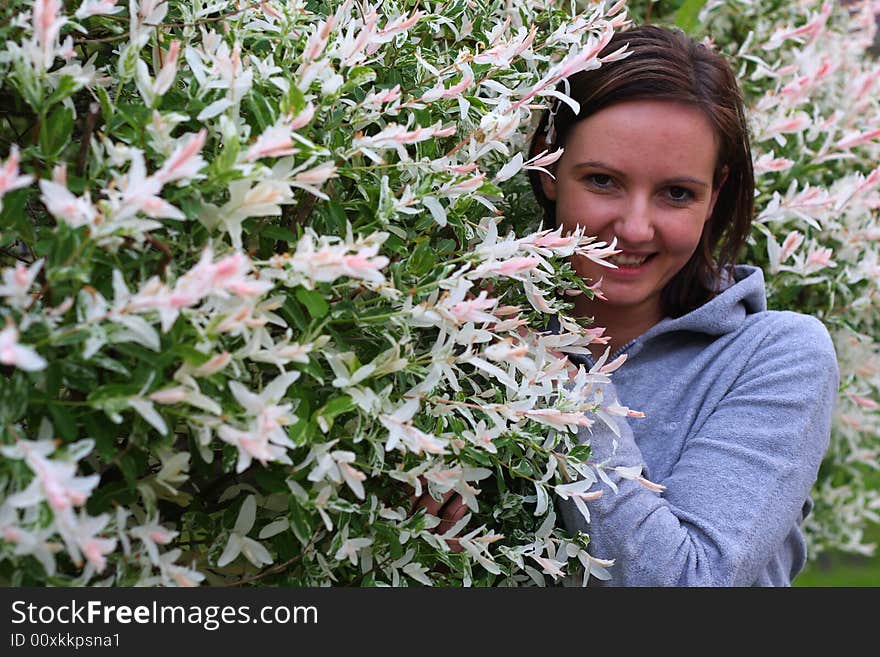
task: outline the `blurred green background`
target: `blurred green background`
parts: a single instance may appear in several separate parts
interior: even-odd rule
[[[880,586],[880,551],[870,558],[851,554],[832,552],[827,552],[810,561],[805,569],[791,584],[795,587],[871,587]],[[873,524],[866,532],[866,537],[869,542],[880,544],[880,528]]]

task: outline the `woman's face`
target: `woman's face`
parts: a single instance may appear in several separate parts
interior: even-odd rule
[[[577,123],[568,134],[563,155],[557,163],[556,180],[542,175],[544,194],[556,203],[556,221],[567,232],[584,225],[587,233],[608,242],[615,238],[621,253],[610,259],[619,269],[604,268],[582,257],[573,257],[573,266],[580,275],[594,282],[603,277],[601,288],[608,301],[602,303],[601,314],[622,312],[621,318],[652,316],[655,322],[662,317],[660,297],[662,289],[687,262],[698,245],[705,222],[710,218],[719,191],[711,186],[717,158],[716,138],[711,124],[699,109],[670,101],[639,100],[613,105]]]

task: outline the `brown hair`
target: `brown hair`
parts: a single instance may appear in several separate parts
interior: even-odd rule
[[[718,293],[721,273],[731,267],[750,232],[754,201],[754,178],[746,117],[741,94],[735,75],[724,58],[705,45],[697,43],[679,30],[643,24],[615,34],[599,56],[609,55],[627,43],[630,55],[624,59],[603,64],[600,68],[575,74],[568,79],[568,95],[581,104],[577,116],[566,103],[556,101],[550,144],[546,143],[550,111],[545,111],[531,142],[531,155],[564,146],[568,134],[577,122],[615,104],[635,100],[669,100],[694,106],[703,112],[713,127],[719,143],[719,153],[712,186],[722,185],[711,217],[705,224],[698,247],[692,257],[664,288],[662,298],[663,312],[672,317],[680,316],[700,306]],[[538,171],[529,171],[529,179],[536,198],[544,210],[544,226],[556,228],[555,203],[544,195]],[[726,167],[727,179],[721,180]],[[557,90],[566,92],[561,83]]]

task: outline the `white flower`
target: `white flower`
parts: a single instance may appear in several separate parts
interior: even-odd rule
[[[116,6],[117,0],[84,0],[74,15],[76,18],[81,19],[100,14],[105,15],[115,14],[123,11],[124,7]]]
[[[373,544],[373,539],[365,538],[353,538],[345,541],[337,551],[333,558],[340,560],[347,558],[353,566],[358,564],[358,555],[359,551]]]
[[[196,586],[205,579],[204,575],[193,569],[187,568],[174,563],[180,557],[181,551],[179,548],[165,553],[160,556],[160,561],[159,566],[161,571],[163,584],[167,586],[171,585],[175,585],[183,587],[192,587]]]
[[[60,545],[51,543],[48,540],[54,532],[52,527],[34,530],[24,529],[19,523],[17,512],[8,501],[0,505],[0,539],[15,546],[12,554],[19,555],[30,555],[37,559],[45,569],[47,575],[53,576],[57,569],[54,554],[60,549]]]
[[[267,549],[261,544],[255,540],[247,537],[246,534],[253,528],[256,514],[256,498],[251,494],[244,500],[234,527],[226,546],[217,563],[218,567],[222,567],[230,563],[237,558],[239,554],[243,554],[257,568],[273,563],[273,559]]]
[[[178,532],[169,530],[159,524],[157,518],[154,516],[141,525],[132,528],[127,532],[132,536],[142,542],[150,560],[153,564],[159,566],[161,563],[159,554],[158,545],[166,545],[172,541],[178,534]]]
[[[244,155],[244,159],[249,162],[268,157],[276,158],[294,154],[300,152],[293,145],[293,140],[291,136],[292,130],[289,123],[280,123],[266,129]]]
[[[106,569],[106,555],[112,554],[117,542],[116,538],[103,538],[98,535],[104,528],[110,520],[110,515],[90,516],[82,509],[77,517],[68,510],[56,516],[56,523],[61,534],[74,561],[80,561],[83,554],[90,567],[99,573]]]
[[[42,194],[41,199],[53,216],[64,221],[74,228],[94,224],[97,214],[87,192],[83,197],[77,197],[73,194],[63,185],[47,180],[41,180],[39,184]]]
[[[26,371],[38,371],[47,368],[47,361],[38,354],[34,349],[18,343],[19,332],[12,323],[8,322],[6,327],[0,333],[0,363],[14,366]]]
[[[14,268],[3,269],[2,276],[3,283],[0,287],[0,296],[6,297],[7,303],[14,307],[23,308],[30,302],[29,292],[37,275],[44,264],[44,259],[36,260],[29,268],[20,263]]]
[[[248,468],[254,458],[264,464],[271,461],[283,463],[291,463],[286,449],[296,447],[288,437],[284,428],[295,421],[291,404],[278,404],[289,386],[300,377],[300,372],[289,372],[278,375],[259,395],[252,392],[237,381],[229,381],[229,387],[236,399],[252,418],[248,431],[224,424],[218,430],[219,437],[226,442],[235,445],[240,452],[236,470],[241,472]]]
[[[322,236],[316,245],[315,240],[316,235],[308,230],[298,243],[295,253],[287,262],[291,270],[298,273],[308,281],[321,282],[332,282],[343,276],[381,284],[385,282],[385,276],[379,271],[389,263],[388,257],[378,255],[379,248],[387,237],[387,233],[374,234],[366,238],[344,242],[334,238]]]
[[[207,131],[203,129],[196,134],[190,136],[176,147],[174,151],[155,175],[156,179],[164,183],[182,180],[191,180],[198,177],[198,172],[207,164],[200,154],[206,140]]]
[[[18,146],[13,144],[6,162],[0,169],[0,210],[2,210],[2,198],[6,193],[15,189],[27,186],[32,182],[34,176],[26,175],[20,175],[18,165],[20,160],[20,156]]]

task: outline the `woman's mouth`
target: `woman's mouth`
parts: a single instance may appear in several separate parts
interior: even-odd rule
[[[632,254],[621,253],[616,255],[608,257],[606,260],[611,263],[621,268],[630,269],[636,269],[642,266],[649,260],[654,257],[655,254],[638,255]]]

